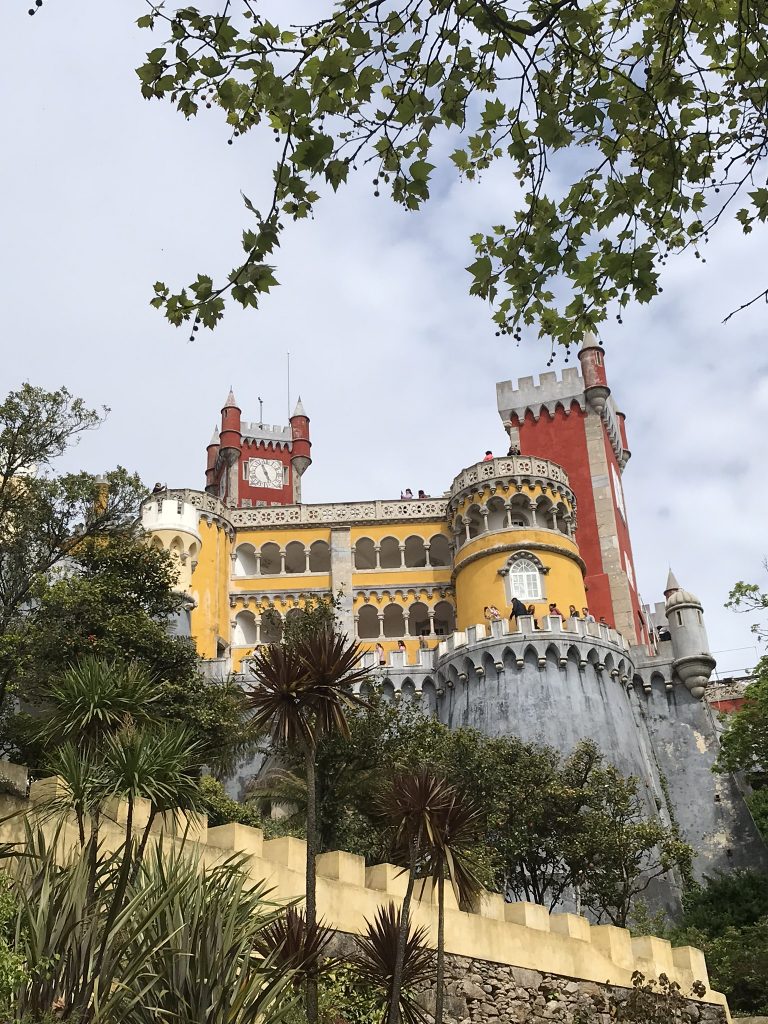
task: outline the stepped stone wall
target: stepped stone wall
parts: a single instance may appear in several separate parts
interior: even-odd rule
[[[703,1001],[728,1013],[724,996],[710,989],[703,952],[690,946],[673,948],[667,940],[651,937],[632,937],[629,931],[609,925],[591,925],[586,919],[569,913],[550,914],[545,907],[528,903],[506,903],[501,895],[484,892],[478,900],[474,913],[460,912],[450,890],[446,892],[445,949],[453,959],[452,998],[466,1003],[466,1015],[455,1020],[472,1021],[501,1017],[500,1004],[507,1006],[505,1020],[538,1019],[515,1016],[521,1006],[531,1003],[536,1011],[548,1008],[543,976],[578,982],[576,993],[563,989],[568,995],[579,995],[584,983],[629,987],[635,969],[652,979],[664,973],[688,992],[695,980],[708,987]],[[245,855],[249,876],[270,886],[273,897],[288,902],[304,898],[306,843],[290,836],[266,841],[261,830],[238,824],[209,827],[204,816],[190,821],[181,814],[155,823],[154,830],[176,840],[195,843],[205,863],[212,866],[235,854]],[[361,935],[383,901],[401,902],[407,882],[400,868],[390,864],[366,866],[363,858],[341,851],[324,853],[317,858],[318,915],[336,932]],[[40,817],[41,803],[63,788],[59,779],[50,778],[31,783],[27,796],[0,795],[0,842],[24,843],[24,818],[53,831],[53,824]],[[436,894],[424,885],[414,894],[413,921],[427,928],[431,943],[437,943]],[[105,844],[117,845],[125,815],[124,804],[112,807],[112,822],[105,827]],[[133,818],[139,830],[149,819],[149,802],[137,801]],[[74,819],[63,829],[63,842],[70,848],[78,842]],[[484,1001],[493,1008],[478,1016],[479,991],[492,998]],[[455,988],[476,976],[485,979],[466,991]],[[542,982],[527,986],[518,980],[540,977]],[[574,1021],[575,1017],[545,1016],[541,1018]],[[14,776],[14,788],[21,794],[25,788]],[[531,997],[517,993],[524,987]],[[529,973],[518,975],[511,968]]]

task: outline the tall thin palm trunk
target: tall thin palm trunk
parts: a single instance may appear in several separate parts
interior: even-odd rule
[[[315,748],[308,745],[305,753],[307,794],[306,839],[306,909],[305,918],[306,934],[310,934],[316,923],[317,914],[316,907],[316,876],[317,830]],[[318,1024],[318,983],[316,970],[312,969],[307,973],[306,992],[306,1013],[308,1024]]]
[[[414,888],[419,845],[418,838],[413,838],[410,844],[408,881],[405,895],[402,903],[396,957],[393,973],[387,1024],[399,1024],[400,1018],[400,997],[402,986],[403,970],[411,901]]]
[[[435,1024],[442,1024],[444,1008],[444,960],[445,956],[444,945],[445,913],[445,880],[443,871],[441,870],[437,881],[438,903],[437,963],[436,968],[436,997]]]

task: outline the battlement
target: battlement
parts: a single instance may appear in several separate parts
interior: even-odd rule
[[[241,424],[241,433],[244,440],[269,441],[276,441],[288,443],[292,441],[292,427],[276,424],[276,425],[254,422],[247,422],[243,421]]]
[[[148,498],[141,507],[141,523],[144,530],[149,533],[155,533],[166,530],[191,534],[200,542],[198,527],[199,514],[197,508],[180,497],[167,497],[168,492],[164,492],[161,496]]]
[[[568,913],[550,914],[544,906],[524,902],[507,903],[501,895],[483,891],[470,912],[459,910],[450,886],[446,888],[445,949],[450,954],[604,984],[630,987],[633,970],[657,978],[662,971],[688,991],[695,980],[708,986],[703,1001],[725,1007],[725,997],[710,989],[703,952],[691,946],[673,948],[668,940],[648,936],[633,938],[628,930],[608,925],[594,925],[582,917]],[[205,865],[214,865],[235,854],[245,855],[245,868],[254,882],[263,882],[272,889],[272,898],[287,903],[304,898],[306,842],[289,836],[266,841],[261,830],[235,823],[209,828],[205,816],[190,821],[184,815],[168,816],[154,830],[175,842],[194,842]],[[317,860],[317,915],[331,929],[355,935],[364,933],[378,906],[385,901],[401,902],[407,885],[403,869],[388,863],[366,866],[364,858],[342,851],[322,853]],[[55,823],[37,815],[36,810],[62,783],[54,777],[32,783],[28,798],[0,795],[0,841],[24,843],[24,819],[30,817],[52,835]],[[436,892],[425,882],[417,883],[412,910],[415,924],[426,926],[431,945],[436,944],[437,926]],[[105,822],[104,848],[115,848],[125,819],[125,805],[114,805],[110,822]],[[74,817],[63,829],[63,847],[70,848],[78,842]],[[148,821],[149,802],[139,799],[135,808],[135,826]],[[13,765],[17,776],[25,770]]]
[[[529,410],[537,420],[545,408],[553,416],[557,405],[561,403],[567,413],[573,400],[577,401],[582,411],[586,409],[585,384],[584,380],[576,366],[563,369],[561,378],[553,371],[543,373],[537,378],[530,376],[519,378],[516,383],[511,380],[496,383],[497,407],[503,421],[508,424],[515,415],[521,422]]]

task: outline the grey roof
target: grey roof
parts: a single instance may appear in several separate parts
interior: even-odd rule
[[[670,568],[664,593],[675,591],[680,589],[680,585],[677,580],[670,566]]]
[[[224,408],[231,407],[239,408],[232,387],[230,389]]]
[[[301,397],[299,395],[297,403],[291,418],[298,416],[306,417],[308,418],[302,403]]]
[[[220,441],[220,437],[219,428],[215,425],[209,446],[214,445],[218,445]]]

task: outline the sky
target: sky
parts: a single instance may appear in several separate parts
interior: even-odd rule
[[[369,174],[319,204],[315,218],[286,229],[278,259],[278,287],[256,312],[231,309],[214,333],[172,328],[149,304],[155,279],[182,286],[202,271],[222,276],[235,263],[246,216],[241,190],[257,204],[266,193],[272,152],[264,138],[249,137],[230,147],[221,117],[210,112],[189,123],[167,105],[142,100],[134,69],[154,42],[133,24],[145,8],[141,0],[48,0],[33,19],[27,15],[28,0],[4,0],[0,17],[0,355],[3,393],[26,381],[51,389],[64,385],[93,405],[110,407],[108,421],[67,456],[68,467],[100,472],[118,464],[174,487],[203,487],[206,447],[231,384],[247,420],[258,420],[260,396],[268,424],[287,421],[286,362],[290,351],[292,404],[300,393],[311,422],[314,462],[302,481],[305,502],[341,501],[397,496],[405,486],[441,495],[462,468],[480,459],[487,448],[503,452],[507,441],[496,409],[495,382],[544,372],[550,349],[530,331],[519,344],[495,336],[488,307],[468,294],[469,235],[511,215],[516,194],[504,167],[497,167],[477,186],[444,174],[422,213],[406,213],[373,192]],[[669,566],[703,602],[710,641],[724,675],[742,671],[757,660],[750,619],[723,608],[731,585],[741,579],[768,584],[763,566],[768,495],[763,422],[768,409],[768,356],[764,348],[766,307],[759,304],[723,325],[724,315],[765,286],[763,240],[728,226],[709,245],[706,264],[686,256],[668,262],[662,296],[646,307],[635,306],[601,332],[612,392],[626,416],[632,457],[623,476],[639,586],[646,603],[660,600]]]

